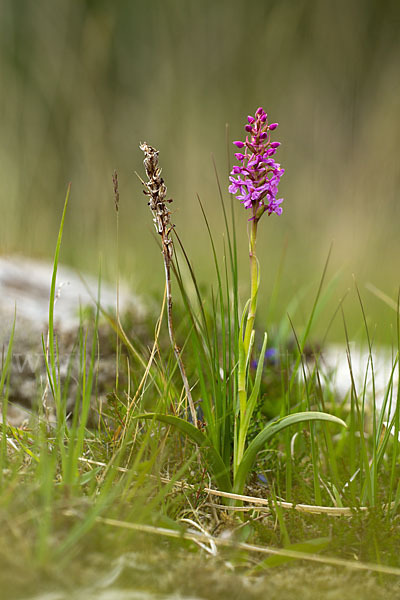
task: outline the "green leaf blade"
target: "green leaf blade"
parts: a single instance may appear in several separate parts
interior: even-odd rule
[[[144,419],[153,420],[170,425],[188,437],[193,442],[197,444],[204,452],[211,471],[218,486],[223,491],[232,491],[232,486],[228,467],[224,463],[220,455],[214,447],[208,436],[198,429],[192,424],[185,420],[172,415],[167,415],[160,413],[144,413],[132,417],[135,419]]]
[[[257,453],[261,450],[268,440],[281,431],[292,425],[304,422],[317,421],[325,421],[338,424],[342,426],[347,427],[344,421],[337,417],[321,412],[313,411],[315,412],[302,412],[293,414],[286,416],[279,420],[268,424],[253,440],[248,447],[238,468],[235,479],[234,486],[235,493],[242,493],[248,474],[253,466],[256,459]]]

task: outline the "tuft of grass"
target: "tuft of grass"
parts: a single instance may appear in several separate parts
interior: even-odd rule
[[[233,577],[264,578],[266,569],[278,575],[285,568],[303,568],[306,561],[342,569],[336,583],[348,569],[380,573],[382,577],[398,577],[400,567],[397,548],[398,508],[400,502],[399,467],[400,392],[394,376],[399,370],[400,332],[398,299],[396,319],[396,342],[382,405],[378,407],[373,343],[363,299],[356,287],[369,357],[362,385],[359,389],[342,301],[335,312],[342,311],[351,387],[348,397],[339,398],[324,368],[323,356],[313,338],[313,327],[335,285],[336,275],[326,284],[327,260],[307,322],[299,334],[292,321],[298,299],[291,303],[287,324],[275,323],[268,341],[256,332],[250,359],[259,359],[248,371],[250,410],[245,422],[246,448],[233,480],[232,458],[238,439],[238,365],[240,358],[239,335],[242,326],[234,211],[221,201],[225,240],[221,259],[207,214],[199,200],[214,262],[214,287],[204,291],[180,237],[175,233],[177,252],[171,265],[181,296],[175,303],[176,335],[185,364],[199,427],[185,419],[185,391],[168,334],[163,328],[166,292],[156,326],[148,325],[141,335],[123,315],[109,316],[101,305],[101,274],[99,279],[96,309],[89,322],[82,317],[69,367],[70,376],[61,379],[59,343],[54,325],[54,305],[57,295],[56,280],[69,193],[68,189],[57,240],[50,291],[48,345],[43,341],[47,377],[46,404],[23,430],[6,424],[15,318],[0,378],[2,405],[0,491],[0,555],[4,580],[17,573],[23,560],[25,582],[7,595],[22,596],[26,588],[43,590],[43,579],[67,583],[65,573],[77,578],[69,587],[87,585],[91,573],[103,573],[104,565],[134,551],[147,555],[148,564],[180,564],[184,574],[193,554],[198,565],[226,575],[225,561],[233,566]],[[90,420],[101,361],[103,321],[115,341],[120,373],[94,428]],[[67,400],[72,393],[71,372],[74,361],[79,363],[73,415],[66,415]],[[332,427],[322,420],[328,411],[337,423],[345,422],[348,429]],[[266,348],[278,348],[276,363],[264,358]],[[164,582],[144,582],[144,589],[163,589]],[[55,405],[56,421],[50,421],[50,399]],[[371,394],[366,383],[370,375],[373,381]],[[208,553],[212,559],[201,563],[203,553]]]

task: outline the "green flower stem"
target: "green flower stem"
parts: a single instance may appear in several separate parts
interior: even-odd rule
[[[251,300],[247,320],[244,342],[246,352],[248,351],[256,313],[259,282],[258,263],[256,255],[256,241],[258,220],[255,217],[252,222],[249,240],[249,253],[250,263],[251,285]]]
[[[245,418],[247,406],[247,372],[251,349],[254,339],[253,327],[256,313],[259,282],[259,274],[258,263],[256,255],[256,241],[258,220],[254,214],[254,218],[251,223],[251,227],[249,235],[249,250],[251,285],[251,290],[250,303],[248,311],[245,332],[242,346],[239,355],[238,378],[238,394],[240,421],[237,430],[237,443],[235,444],[234,459],[234,476],[236,473],[244,453],[247,430],[245,426]]]

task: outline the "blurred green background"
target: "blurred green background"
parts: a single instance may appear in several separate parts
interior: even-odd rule
[[[352,272],[357,277],[372,327],[377,323],[377,338],[390,340],[394,313],[363,287],[369,281],[396,300],[399,282],[400,162],[400,3],[396,0],[184,0],[76,0],[0,0],[0,204],[0,252],[52,257],[67,183],[72,181],[72,192],[63,243],[62,260],[84,270],[97,271],[101,254],[104,275],[113,281],[116,269],[115,215],[111,176],[114,168],[118,170],[121,196],[120,271],[138,293],[163,291],[163,271],[158,249],[152,237],[151,217],[134,170],[143,173],[139,142],[144,140],[158,148],[168,191],[174,199],[173,219],[201,280],[214,280],[209,244],[196,197],[201,197],[217,240],[222,240],[222,218],[211,157],[213,153],[221,182],[227,188],[226,122],[231,140],[241,138],[246,117],[262,104],[272,120],[281,123],[275,137],[283,143],[276,157],[286,169],[280,192],[285,199],[283,216],[261,220],[258,250],[262,271],[261,310],[264,319],[280,256],[286,246],[286,258],[274,318],[284,316],[292,298],[303,288],[308,288],[295,319],[302,324],[308,314],[331,242],[333,246],[329,277],[342,270],[320,325],[321,333],[346,289],[353,288]],[[243,299],[247,295],[246,212],[239,204],[236,209]],[[360,325],[360,311],[353,290],[344,307],[352,328]],[[343,338],[341,322],[337,318],[331,335]]]

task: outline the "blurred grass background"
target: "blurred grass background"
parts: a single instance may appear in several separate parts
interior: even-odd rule
[[[300,324],[306,319],[331,241],[334,247],[328,275],[343,270],[320,325],[321,333],[346,289],[353,286],[352,272],[359,282],[372,326],[377,325],[376,338],[389,341],[395,314],[363,288],[370,281],[396,300],[399,282],[400,92],[400,3],[396,0],[246,0],[155,0],[146,3],[135,0],[0,0],[0,205],[0,252],[52,257],[67,183],[72,180],[72,193],[63,242],[62,260],[84,270],[97,271],[101,253],[103,274],[115,280],[116,249],[114,204],[111,177],[114,167],[119,173],[121,200],[121,272],[135,291],[145,293],[163,289],[163,268],[153,236],[150,215],[135,170],[143,174],[139,141],[146,141],[158,148],[169,194],[174,198],[173,218],[201,279],[213,278],[211,252],[195,194],[200,195],[218,241],[223,226],[211,155],[215,157],[221,183],[227,188],[227,158],[225,124],[229,122],[231,139],[241,139],[246,116],[262,104],[272,120],[281,123],[275,137],[282,142],[277,158],[286,169],[280,192],[285,199],[283,216],[261,221],[258,249],[262,269],[261,318],[266,316],[266,308],[283,247],[287,246],[283,277],[274,317],[284,316],[291,298],[305,287],[309,288],[296,319]],[[247,287],[246,213],[239,204],[236,210],[244,299]],[[361,324],[354,292],[345,304],[345,312],[354,330]],[[343,339],[341,320],[336,319],[332,335]]]

